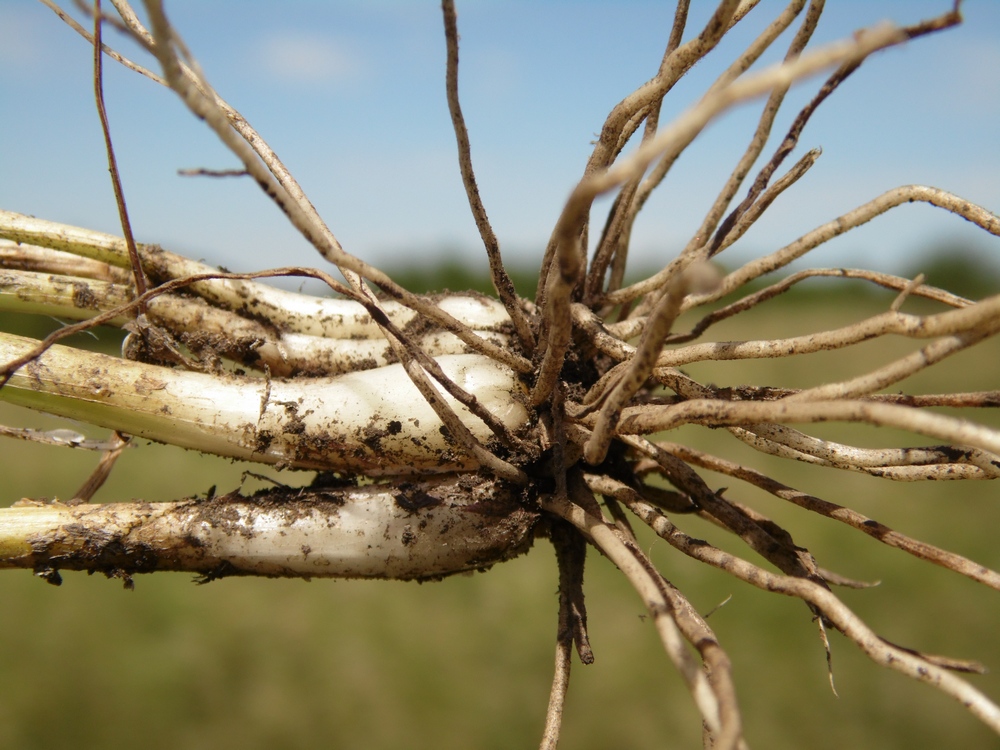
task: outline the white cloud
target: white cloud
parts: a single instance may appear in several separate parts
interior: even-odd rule
[[[360,59],[344,44],[326,35],[300,31],[279,31],[269,35],[260,43],[261,63],[270,76],[292,84],[341,83],[355,78],[361,70]]]

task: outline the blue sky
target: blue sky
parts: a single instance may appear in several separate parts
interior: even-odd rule
[[[347,250],[378,264],[416,263],[450,252],[471,266],[485,263],[460,182],[444,91],[444,44],[439,5],[434,2],[319,2],[166,0],[167,12],[221,94],[246,115],[291,169]],[[506,258],[535,266],[563,201],[578,177],[609,108],[656,71],[674,11],[667,2],[541,2],[457,0],[462,41],[460,85],[480,188]],[[730,264],[776,247],[896,185],[917,182],[950,190],[1000,212],[1000,4],[993,0],[968,0],[963,26],[871,58],[814,117],[794,157],[817,145],[825,151],[813,170],[729,253]],[[323,264],[250,181],[178,177],[178,168],[236,166],[211,133],[188,114],[174,94],[109,62],[105,85],[111,126],[137,238],[243,271],[285,264]],[[42,5],[26,0],[0,0],[0,93],[6,106],[0,122],[0,208],[113,232],[119,230],[92,93],[90,48]],[[686,152],[635,228],[633,257],[642,263],[662,265],[687,241],[749,138],[761,103],[752,103],[720,119]],[[893,270],[909,266],[940,241],[969,243],[1000,262],[1000,241],[935,208],[915,204],[903,207],[836,241],[811,259],[811,265],[860,265]],[[908,24],[945,10],[950,0],[830,1],[814,45],[884,18]],[[721,69],[785,4],[765,0],[667,99],[664,120],[692,103]],[[813,79],[795,88],[774,131],[782,133],[800,104],[810,98],[822,79]],[[698,28],[714,4],[696,0],[689,29]],[[107,42],[141,58],[129,41],[108,30]],[[600,227],[605,201],[593,219]]]

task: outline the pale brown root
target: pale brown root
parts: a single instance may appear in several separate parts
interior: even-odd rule
[[[128,249],[129,267],[131,271],[136,296],[141,296],[147,291],[149,284],[140,260],[129,217],[110,131],[110,125],[104,101],[103,84],[102,16],[100,0],[94,0],[93,10],[94,28],[93,41],[94,49],[93,60],[95,99],[104,138],[109,172],[111,179],[123,235]],[[142,315],[146,312],[144,303],[140,303],[136,310],[136,315]]]
[[[714,278],[706,267],[694,265],[677,276],[661,298],[648,323],[637,346],[635,355],[631,358],[615,384],[611,387],[597,416],[593,435],[584,448],[584,456],[590,464],[600,463],[606,457],[621,411],[625,405],[644,385],[656,366],[663,342],[670,332],[685,297],[691,288],[699,288],[709,283],[706,277]]]
[[[1000,573],[962,556],[907,536],[858,512],[797,490],[781,483],[751,468],[675,443],[659,442],[659,447],[689,463],[739,479],[808,510],[836,520],[862,532],[889,546],[897,548],[916,557],[933,563],[1000,591]]]
[[[735,694],[716,685],[715,679],[722,685],[728,684],[728,675],[713,671],[713,679],[709,680],[704,672],[692,658],[683,641],[691,636],[683,635],[679,626],[693,611],[678,612],[677,605],[683,598],[659,576],[638,549],[627,545],[617,534],[614,527],[591,515],[576,503],[553,496],[541,500],[543,509],[553,512],[571,523],[588,537],[626,576],[643,599],[652,617],[665,649],[687,683],[697,706],[720,747],[738,747],[742,734],[738,711],[734,705],[727,705],[720,715],[720,695],[726,701]],[[666,589],[676,595],[677,599],[665,597]]]
[[[208,96],[185,75],[178,53],[179,39],[167,20],[159,1],[149,0],[146,7],[150,14],[156,53],[168,82],[192,112],[204,120],[242,163],[266,193],[285,213],[292,224],[327,260],[376,284],[385,292],[405,305],[436,322],[466,342],[476,339],[473,345],[481,348],[484,353],[520,372],[527,372],[532,369],[529,362],[509,349],[493,346],[479,339],[463,324],[420,297],[402,288],[384,273],[346,252],[312,212],[303,207],[304,199],[293,195],[275,178],[254,150],[233,129],[229,120],[214,98]],[[379,305],[372,294],[353,283],[349,275],[357,300],[378,309]],[[210,90],[207,84],[202,82],[203,89]]]
[[[879,336],[896,335],[918,339],[957,335],[976,329],[981,330],[984,336],[994,334],[1000,327],[1000,294],[965,307],[933,315],[919,316],[891,310],[844,327],[791,338],[694,344],[666,350],[659,354],[657,367],[678,367],[695,362],[774,358],[840,349],[858,344]]]
[[[974,449],[962,449],[949,446],[933,446],[922,448],[864,448],[816,438],[784,425],[755,425],[747,428],[729,427],[729,432],[742,441],[762,452],[809,463],[851,471],[857,471],[894,479],[914,481],[922,477],[938,479],[985,479],[1000,478],[1000,469],[990,462],[990,455]]]
[[[107,45],[102,43],[101,48],[103,52],[127,68],[163,85],[167,85],[165,81],[159,76],[122,55]],[[65,23],[91,44],[95,44],[93,35],[89,32],[51,0],[39,0],[51,10]]]
[[[148,245],[0,211],[0,238],[31,246],[0,246],[0,308],[83,320],[37,343],[2,334],[1,397],[45,410],[45,396],[71,401],[74,415],[109,425],[90,409],[113,381],[94,375],[101,367],[125,377],[125,392],[178,409],[150,436],[230,456],[295,468],[333,471],[360,485],[387,473],[393,483],[325,489],[318,487],[159,505],[129,503],[86,508],[46,505],[0,510],[0,566],[18,564],[55,581],[60,567],[96,570],[126,578],[146,570],[183,569],[211,578],[229,574],[425,578],[489,566],[528,547],[537,521],[555,544],[560,573],[555,665],[541,747],[554,749],[560,736],[574,644],[582,662],[591,661],[582,588],[585,541],[609,557],[644,600],[665,650],[691,691],[710,748],[744,748],[730,661],[703,617],[650,563],[629,520],[637,517],[683,553],[761,588],[802,600],[816,619],[829,661],[828,627],[835,627],[876,662],[939,688],[1000,733],[1000,708],[947,670],[978,671],[976,663],[904,649],[874,634],[828,587],[869,585],[826,570],[780,523],[702,478],[701,469],[721,473],[869,535],[884,544],[999,590],[1000,572],[910,537],[854,511],[799,491],[739,463],[651,437],[686,423],[719,430],[768,455],[901,481],[1000,478],[1000,430],[932,411],[928,407],[986,408],[1000,405],[998,390],[927,394],[880,392],[1000,333],[1000,295],[975,302],[914,280],[858,269],[812,269],[749,293],[744,286],[902,203],[928,201],[1000,237],[998,217],[950,193],[915,185],[899,187],[725,276],[718,288],[697,288],[687,275],[738,241],[816,163],[818,148],[785,165],[813,114],[873,52],[958,23],[957,8],[913,27],[868,29],[841,43],[807,51],[824,2],[791,0],[731,62],[700,99],[669,126],[659,123],[665,96],[758,2],[721,0],[697,37],[683,41],[690,3],[681,0],[657,72],[611,109],[545,248],[534,307],[516,296],[480,195],[458,92],[458,32],[454,0],[442,1],[447,56],[446,87],[462,180],[501,301],[414,295],[342,247],[279,159],[241,115],[216,94],[156,0],[148,0],[150,32],[125,0],[112,0],[128,32],[161,62],[162,80],[101,44],[99,4],[94,35],[74,27],[95,45],[95,66],[104,53],[170,87],[240,160],[234,174],[252,177],[321,255],[341,268],[346,284],[321,271],[288,268],[259,274],[228,274]],[[713,120],[742,102],[766,96],[754,133],[691,238],[655,275],[623,288],[633,222],[680,156]],[[701,339],[712,324],[752,310],[809,277],[853,278],[897,292],[887,311],[845,326],[789,338],[720,342]],[[692,363],[790,357],[825,351],[850,357],[862,343],[891,335],[920,341],[910,353],[846,379],[805,388],[697,381],[677,368]],[[788,424],[858,422],[930,436],[936,444],[913,448],[875,447],[823,440]],[[99,322],[127,328],[126,359],[84,360],[74,369],[55,341]],[[782,572],[774,574],[678,531],[663,512],[694,515],[727,531]],[[257,370],[209,402],[238,404],[221,430],[177,417],[234,363]],[[123,448],[123,440],[97,444],[72,431],[0,429],[0,433],[44,443],[105,450],[102,462],[73,499],[89,499]],[[763,153],[790,85],[826,70],[828,77],[796,116],[735,207],[734,200]],[[320,299],[269,288],[253,279],[279,273],[317,278],[347,299]],[[680,315],[742,289],[742,298],[704,315],[689,332],[672,331]],[[369,398],[376,407],[344,441],[347,416],[329,403],[357,404]],[[778,66],[750,70],[801,15]],[[590,222],[596,197],[616,193],[594,246]],[[911,296],[934,300],[952,309],[932,316],[903,313]],[[478,363],[500,381],[478,389],[465,377]],[[146,425],[128,408],[120,426],[142,435]],[[446,472],[438,479],[415,478],[414,472]],[[142,273],[159,286],[142,294]],[[166,382],[178,371],[187,391]],[[425,433],[401,426],[408,417]]]
[[[635,436],[622,436],[622,441],[657,464],[662,475],[673,485],[689,497],[694,509],[702,517],[739,537],[755,552],[774,565],[785,574],[810,579],[822,584],[823,579],[814,560],[808,550],[794,543],[788,533],[760,514],[711,490],[703,479],[691,466],[647,439]]]
[[[563,714],[570,678],[573,644],[583,664],[593,664],[594,657],[589,644],[583,590],[583,575],[586,547],[584,539],[570,525],[552,520],[549,525],[549,535],[555,549],[559,571],[559,607],[554,673],[540,748],[555,748],[559,741]]]
[[[710,313],[697,322],[688,333],[672,336],[667,340],[667,344],[679,344],[698,338],[712,325],[747,311],[787,291],[796,284],[809,279],[820,278],[856,279],[867,281],[884,288],[900,291],[908,290],[910,295],[940,302],[955,308],[971,305],[973,301],[927,284],[912,285],[912,280],[889,274],[862,269],[838,268],[818,268],[796,272],[776,283]],[[639,316],[609,325],[608,331],[623,339],[628,339],[637,334],[645,323],[645,317]]]
[[[572,652],[572,641],[561,637],[561,631],[556,643],[554,673],[547,706],[545,723],[539,748],[543,750],[556,750],[561,734],[562,722],[567,692],[569,686]],[[560,632],[562,627],[562,610],[560,610]]]
[[[687,5],[679,5],[674,21],[666,52],[655,77],[630,94],[612,109],[605,121],[599,138],[584,170],[584,179],[593,174],[610,166],[641,123],[643,115],[647,116],[670,89],[692,66],[714,49],[723,35],[745,15],[750,6],[741,12],[739,0],[722,0],[704,28],[696,38],[682,45],[680,40],[687,17]],[[554,234],[550,240],[541,264],[541,272],[535,302],[543,307],[549,295],[549,274],[555,267],[553,261],[561,239]]]
[[[91,474],[66,504],[73,505],[90,502],[94,495],[104,484],[125,448],[129,446],[130,436],[124,435],[113,431],[111,438],[111,444],[103,454],[97,466]]]
[[[811,250],[851,229],[864,224],[891,209],[911,202],[924,202],[955,214],[978,226],[993,235],[1000,236],[1000,219],[987,210],[951,193],[936,188],[918,185],[904,185],[886,192],[876,198],[804,235],[792,243],[771,254],[750,262],[725,277],[718,290],[690,302],[690,306],[700,305],[708,301],[718,299],[753,280],[787,265]]]
[[[778,86],[771,92],[763,110],[755,132],[746,150],[717,197],[692,239],[680,254],[680,257],[689,257],[705,244],[710,233],[715,229],[751,167],[765,147],[775,118],[783,102],[789,86]],[[651,194],[664,180],[673,162],[664,160],[659,163],[642,182],[630,209],[629,226],[633,223]],[[823,3],[813,0],[804,20],[786,52],[784,60],[789,62],[801,53],[810,39],[821,14]],[[793,2],[764,34],[780,26],[787,26],[801,10],[802,3]],[[669,267],[662,272],[662,279],[668,278],[674,271]],[[720,78],[716,86],[724,80]]]
[[[790,402],[784,400],[768,402],[729,402],[712,399],[694,399],[669,406],[630,407],[623,410],[619,434],[650,434],[666,431],[687,423],[696,423],[708,426],[742,426],[764,422],[785,423],[808,423],[832,421],[859,422],[901,429],[959,445],[968,445],[1000,456],[1000,431],[965,420],[897,405],[854,400]]]
[[[695,540],[677,529],[664,515],[647,503],[635,501],[628,506],[670,544],[691,557],[728,572],[735,577],[761,589],[801,599],[816,607],[829,622],[852,641],[872,660],[935,688],[955,699],[995,732],[1000,733],[1000,708],[968,683],[945,669],[911,651],[894,646],[878,636],[842,602],[827,589],[809,580],[774,574],[719,549],[702,540]]]
[[[471,149],[468,133],[458,95],[458,80],[459,38],[454,0],[443,0],[442,5],[447,46],[447,62],[446,85],[448,103],[458,146],[460,170],[470,206],[487,254],[493,284],[513,323],[522,347],[528,352],[534,347],[535,337],[522,310],[512,282],[504,266],[500,253],[499,243],[490,223],[480,196],[471,160]]]
[[[570,295],[578,282],[583,264],[585,221],[595,198],[642,175],[655,160],[670,161],[686,148],[711,120],[738,102],[764,94],[778,86],[786,86],[799,79],[844,60],[860,59],[876,50],[899,42],[901,37],[897,30],[889,28],[870,29],[851,42],[834,45],[754,75],[742,78],[719,90],[706,95],[701,101],[631,154],[604,170],[589,174],[575,187],[562,212],[550,242],[559,273],[549,273],[544,309],[548,333],[540,371],[546,378],[539,377],[532,395],[532,404],[542,404],[551,390],[551,378],[546,374],[564,360],[570,337],[565,330],[571,326],[569,309]],[[683,270],[691,258],[682,256],[675,264],[670,264],[668,278]],[[613,300],[609,294],[606,301],[612,303],[632,299]]]

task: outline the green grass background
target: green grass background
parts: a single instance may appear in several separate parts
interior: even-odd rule
[[[199,587],[182,573],[139,577],[134,592],[101,577],[69,572],[58,589],[23,571],[0,571],[0,748],[141,747],[148,748],[530,748],[538,743],[551,675],[556,617],[556,568],[549,543],[541,539],[529,555],[479,574],[430,583],[226,579]],[[838,698],[828,684],[824,652],[808,610],[801,602],[758,591],[682,556],[647,534],[643,543],[660,570],[704,612],[731,597],[709,620],[731,657],[751,746],[762,748],[997,748],[998,739],[952,700],[872,663],[841,635],[831,634]],[[995,671],[969,680],[988,694],[1000,698],[1000,596],[995,592],[891,549],[830,519],[819,518],[728,479],[707,474],[709,482],[777,519],[828,568],[852,577],[883,582],[876,588],[839,594],[882,635],[901,645],[983,661]],[[700,720],[679,678],[664,654],[639,600],[608,561],[590,553],[586,587],[596,664],[574,668],[564,723],[563,748],[700,747]],[[1000,567],[998,487],[990,482],[901,484],[758,456],[723,432],[684,428],[674,438],[749,464],[812,494],[852,507],[907,534],[955,550],[993,568]],[[237,486],[249,467],[156,444],[127,451],[97,500],[161,500]],[[793,335],[857,319],[873,309],[885,309],[893,296],[864,294],[853,284],[843,293],[798,294],[710,330],[713,340]],[[914,348],[913,342],[893,339],[866,344],[849,355],[812,355],[795,360],[692,365],[690,374],[713,382],[803,386],[858,373]],[[9,441],[0,444],[0,506],[24,496],[69,497],[94,466],[95,454]],[[912,392],[996,388],[1000,380],[1000,345],[992,342],[904,385]],[[824,426],[815,433],[872,446],[920,439],[856,427]],[[0,423],[50,429],[64,422],[3,406]],[[741,547],[697,519],[679,518],[683,529],[742,553]],[[284,473],[284,482],[309,481]],[[468,286],[459,278],[440,286]]]

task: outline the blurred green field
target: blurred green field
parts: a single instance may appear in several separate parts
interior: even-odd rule
[[[59,589],[21,571],[0,572],[0,748],[140,747],[159,748],[530,748],[538,743],[551,675],[556,615],[556,570],[549,543],[541,539],[530,554],[485,573],[428,584],[227,579],[198,587],[180,573],[140,577],[131,593],[118,582],[70,572]],[[731,656],[751,746],[773,748],[996,748],[998,740],[954,701],[874,664],[837,633],[831,636],[838,698],[829,689],[824,652],[807,607],[796,601],[760,592],[688,559],[647,535],[646,548],[662,572],[704,612],[732,596],[709,620]],[[852,577],[883,582],[875,589],[840,592],[844,600],[890,641],[928,651],[979,660],[995,669],[970,681],[1000,699],[1000,597],[996,592],[918,561],[830,520],[819,518],[727,479],[709,475],[709,482],[777,519],[828,568]],[[701,730],[691,699],[664,654],[638,598],[607,561],[590,554],[587,590],[595,665],[573,670],[562,748],[700,748]],[[684,428],[674,438],[747,463],[803,490],[848,505],[905,533],[954,550],[993,568],[1000,567],[998,486],[994,483],[894,483],[757,456],[723,432]],[[98,500],[164,500],[238,485],[246,466],[162,446],[146,445],[126,452]],[[912,342],[893,340],[868,343],[849,357],[817,354],[790,362],[721,363],[688,368],[692,375],[721,384],[807,385],[856,373],[914,348]],[[857,319],[875,306],[884,310],[892,296],[846,295],[793,298],[710,330],[712,340],[791,335]],[[94,465],[94,454],[4,441],[0,506],[26,495],[69,497]],[[996,388],[1000,380],[1000,345],[995,341],[950,361],[947,382],[931,372],[904,385],[915,392]],[[825,426],[817,433],[873,446],[895,442],[900,436],[854,427]],[[62,421],[3,407],[0,423],[52,429]],[[698,519],[680,518],[678,524],[691,533],[741,550]],[[285,473],[282,482],[307,482]]]

